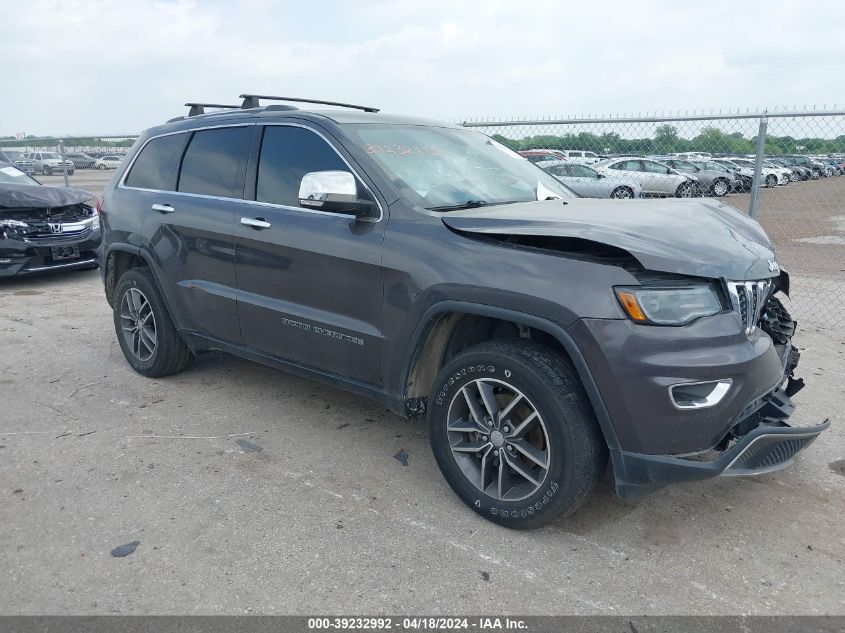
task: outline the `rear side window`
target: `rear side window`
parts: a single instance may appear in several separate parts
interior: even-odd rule
[[[127,186],[155,190],[174,191],[176,187],[179,163],[189,134],[185,133],[179,133],[155,138],[149,141],[143,148],[134,163],[125,181]]]
[[[182,192],[233,198],[240,171],[245,167],[246,155],[251,127],[229,127],[197,131],[192,138],[183,159],[178,184],[178,191]]]
[[[290,126],[266,126],[264,132],[259,158],[256,192],[256,201],[295,207],[299,207],[299,187],[301,179],[306,173],[318,171],[331,170],[349,171],[349,168],[325,140],[312,131],[302,128]]]

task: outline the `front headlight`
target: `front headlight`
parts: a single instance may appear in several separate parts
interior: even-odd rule
[[[660,325],[684,325],[698,318],[719,313],[723,309],[715,288],[709,284],[695,284],[683,286],[658,288],[640,287],[615,288],[617,296],[627,315],[635,322]]]

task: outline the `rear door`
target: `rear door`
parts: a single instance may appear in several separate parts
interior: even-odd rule
[[[667,174],[668,169],[666,165],[649,160],[642,161],[644,173],[643,177],[649,184],[649,189],[653,192],[663,194],[674,194],[678,184],[678,177],[673,174]]]
[[[150,251],[159,282],[166,296],[177,328],[233,343],[242,343],[237,317],[233,226],[237,201],[243,194],[243,180],[252,125],[233,125],[165,135],[150,140],[139,153],[119,190],[126,188],[135,189],[130,196],[115,200],[115,204],[132,203],[134,212],[143,218],[141,246]]]
[[[333,170],[352,172],[356,177],[359,196],[370,191],[334,142],[318,130],[298,124],[259,125],[247,177],[248,201],[242,202],[235,229],[240,326],[247,346],[301,365],[376,385],[381,385],[381,367],[383,286],[381,261],[385,219],[367,219],[299,207],[299,184],[305,173]],[[262,227],[250,226],[258,221]]]

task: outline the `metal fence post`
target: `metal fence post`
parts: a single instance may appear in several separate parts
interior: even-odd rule
[[[67,166],[65,160],[65,150],[63,140],[59,140],[58,147],[62,165],[62,169],[64,177],[64,183],[67,188],[69,184],[67,169]]]
[[[757,141],[754,170],[750,200],[749,211],[749,216],[755,219],[758,217],[758,200],[760,183],[762,171],[762,163],[765,153],[766,138],[768,122],[768,118],[765,112],[760,119]]]

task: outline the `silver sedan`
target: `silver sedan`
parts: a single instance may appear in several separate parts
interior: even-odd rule
[[[642,186],[634,179],[623,175],[615,176],[610,176],[600,173],[585,165],[561,160],[538,161],[537,165],[549,173],[561,182],[581,196],[591,198],[638,198],[642,196]]]

